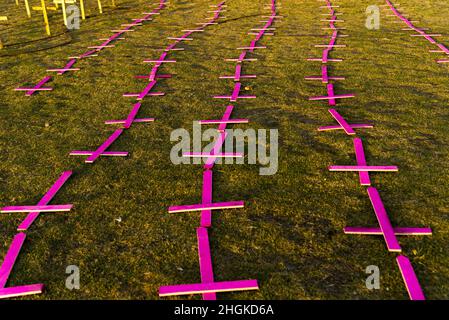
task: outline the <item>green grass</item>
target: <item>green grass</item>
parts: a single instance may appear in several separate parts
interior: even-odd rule
[[[55,198],[54,204],[73,203],[75,208],[67,214],[42,214],[32,227],[8,285],[45,283],[45,293],[27,299],[157,299],[160,285],[200,282],[195,230],[199,223],[199,214],[167,214],[169,205],[197,203],[201,196],[201,165],[173,165],[170,161],[170,131],[182,127],[191,131],[193,120],[215,118],[222,114],[227,102],[211,99],[212,94],[230,94],[233,82],[217,78],[232,71],[235,64],[222,61],[240,54],[235,48],[250,43],[249,29],[261,26],[262,1],[227,0],[227,19],[201,34],[194,34],[185,51],[170,53],[178,62],[163,69],[176,74],[175,78],[160,81],[156,90],[168,93],[165,97],[146,97],[138,117],[156,117],[154,124],[135,124],[111,149],[130,152],[129,158],[102,158],[92,165],[85,165],[82,158],[67,156],[71,150],[97,148],[112,132],[114,127],[103,124],[105,120],[122,118],[128,114],[132,101],[120,95],[142,89],[145,83],[132,77],[150,70],[141,60],[160,56],[157,50],[171,43],[165,37],[178,36],[208,15],[210,0],[172,1],[171,7],[97,57],[79,62],[80,72],[54,78],[55,91],[28,97],[11,90],[20,85],[36,83],[49,67],[64,66],[68,56],[84,53],[86,47],[98,43],[95,39],[109,35],[111,30],[147,11],[146,0],[120,0],[116,9],[106,7],[103,15],[97,14],[95,1],[86,2],[88,18],[78,31],[64,31],[60,13],[50,12],[53,37],[45,37],[42,20],[34,11],[32,19],[27,19],[23,4],[18,9],[12,0],[0,3],[0,13],[9,15],[9,22],[0,24],[0,37],[5,47],[0,51],[1,98],[0,103],[0,206],[35,204],[64,170],[74,170],[73,176]],[[245,72],[261,75],[257,79],[243,82],[259,98],[236,103],[234,118],[250,118],[250,124],[234,127],[279,129],[279,170],[275,176],[260,176],[256,165],[219,165],[214,170],[214,201],[245,200],[245,209],[215,211],[210,236],[216,280],[259,279],[260,291],[218,294],[220,299],[408,299],[393,253],[387,252],[383,238],[343,235],[343,226],[375,226],[377,222],[364,187],[359,186],[356,174],[328,172],[327,165],[356,163],[351,139],[340,132],[319,133],[315,128],[333,122],[324,103],[309,101],[307,97],[326,93],[323,84],[304,81],[304,76],[320,74],[319,64],[304,59],[321,53],[313,44],[323,43],[320,17],[317,1],[283,0],[279,12],[286,17],[276,24],[276,35],[262,39],[269,48],[253,54],[259,61],[244,65]],[[400,237],[404,253],[410,258],[428,299],[449,299],[449,255],[447,249],[449,222],[448,160],[449,155],[448,68],[433,62],[439,55],[427,51],[435,48],[423,39],[411,37],[382,12],[380,30],[365,29],[365,8],[373,4],[382,5],[384,1],[338,0],[349,37],[338,40],[349,45],[330,54],[346,61],[330,65],[330,75],[346,76],[347,80],[336,84],[336,93],[355,93],[358,97],[340,102],[336,109],[351,122],[373,121],[376,128],[356,131],[364,143],[368,163],[374,165],[399,165],[399,173],[371,174],[373,185],[378,188],[394,226],[432,226],[434,233],[432,237]],[[447,33],[446,15],[449,5],[444,1],[400,0],[405,13],[422,21],[418,25],[437,33]],[[23,214],[9,214],[0,216],[0,257],[4,256]],[[65,288],[65,267],[73,263],[81,268],[81,290],[70,291]],[[381,273],[381,290],[365,289],[365,267],[377,264]],[[437,38],[448,46],[447,37]]]

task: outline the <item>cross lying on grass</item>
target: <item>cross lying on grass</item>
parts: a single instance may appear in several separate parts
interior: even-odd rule
[[[5,288],[7,282],[13,267],[19,254],[26,237],[26,233],[18,233],[14,238],[0,268],[0,299],[3,299],[15,297],[42,293],[44,285],[42,284],[36,284],[30,285],[9,287]]]
[[[136,97],[137,100],[143,100],[144,97],[148,95],[151,96],[162,96],[166,94],[162,92],[150,92],[157,83],[156,79],[149,82],[149,84],[139,93],[126,93],[122,95],[125,97]]]
[[[239,99],[253,99],[257,97],[255,96],[242,96],[240,95],[241,83],[239,82],[237,82],[234,87],[234,88],[233,92],[231,96],[215,96],[212,98],[221,99],[228,99],[232,102],[236,102],[238,98]]]
[[[4,288],[24,242],[26,237],[25,233],[19,232],[14,238],[0,268],[0,299],[1,299],[41,293],[44,286],[43,284],[37,284]],[[61,175],[47,192],[41,199],[36,206],[16,207],[6,207],[2,208],[2,212],[30,212],[27,216],[17,228],[18,231],[26,231],[36,219],[41,212],[60,211],[68,211],[73,205],[65,205],[61,206],[48,204],[72,174],[72,171],[64,171]]]
[[[367,190],[368,194],[376,215],[380,228],[373,228],[345,227],[344,232],[348,234],[383,235],[388,249],[391,252],[400,252],[401,248],[395,235],[431,235],[432,233],[431,228],[393,228],[390,221],[378,192],[376,188],[370,187]],[[417,278],[412,266],[408,258],[400,254],[396,259],[411,300],[423,300],[425,299]]]
[[[334,48],[343,48],[347,46],[345,45],[337,45],[335,44],[338,36],[338,31],[335,30],[331,36],[331,39],[329,43],[330,44],[324,45],[318,44],[320,45],[315,45],[315,47],[322,47],[327,48],[328,51],[332,50]]]
[[[353,94],[334,95],[334,88],[333,84],[329,83],[327,85],[327,89],[328,95],[326,96],[320,96],[310,97],[309,99],[310,101],[323,100],[328,100],[329,105],[333,106],[336,105],[336,99],[339,99],[352,98],[356,96]]]
[[[27,216],[19,226],[17,231],[26,231],[39,215],[42,212],[52,212],[69,211],[72,207],[72,205],[47,205],[72,174],[72,171],[65,171],[47,192],[37,204],[36,206],[28,206],[4,207],[0,210],[3,212],[30,212]]]
[[[426,227],[422,228],[418,227],[394,227],[393,230],[395,235],[404,236],[417,236],[432,235],[432,229]],[[346,234],[369,235],[383,235],[381,228],[377,227],[344,227],[343,231]]]
[[[399,23],[404,22],[408,28],[404,28],[401,30],[415,31],[419,34],[410,35],[416,37],[422,37],[429,41],[432,44],[438,46],[440,50],[430,50],[430,52],[435,52],[449,54],[449,49],[441,43],[439,43],[432,38],[441,36],[441,34],[428,34],[423,30],[428,30],[428,28],[418,28],[413,25],[415,21],[407,19],[407,15],[401,13],[393,6],[392,1],[386,0],[387,4],[387,10],[391,9],[394,14],[390,16],[395,16],[401,20],[397,22]],[[437,63],[444,63],[444,60],[437,60]]]
[[[350,227],[344,227],[344,234],[377,235],[383,235],[389,251],[399,252],[401,249],[395,235],[407,236],[405,235],[432,235],[432,231],[431,228],[393,228],[387,214],[377,189],[373,187],[368,187],[367,191],[378,221],[380,227],[376,228]]]
[[[76,61],[76,60],[98,56],[98,52],[105,48],[111,47],[110,42],[117,40],[125,39],[121,36],[128,31],[134,31],[129,29],[139,24],[139,22],[148,20],[149,17],[154,14],[160,14],[156,11],[162,10],[165,6],[165,0],[160,0],[159,7],[153,10],[153,12],[147,13],[145,17],[141,19],[132,19],[136,22],[128,25],[129,26],[122,30],[114,30],[115,34],[108,38],[107,38],[105,42],[98,46],[93,46],[94,49],[88,51],[84,53],[79,56],[73,56],[69,57],[70,61],[63,68],[59,68],[49,69],[51,71],[56,72],[60,75],[65,73],[69,71],[76,71],[80,69],[72,67]],[[54,89],[52,88],[43,88],[42,85],[47,82],[52,78],[47,76],[36,85],[36,86],[32,88],[17,88],[13,90],[20,91],[27,91],[25,95],[31,96],[34,92],[39,91],[49,91]],[[48,19],[46,11],[49,7],[44,6],[44,1],[45,0],[41,0],[43,5],[43,6],[32,8],[36,10],[40,10],[44,12],[44,20],[48,23]],[[81,5],[83,6],[83,2],[81,1]],[[50,32],[48,24],[48,32]],[[49,9],[55,9],[54,7]]]
[[[334,109],[328,109],[329,112],[339,124],[338,126],[323,126],[318,128],[318,131],[323,131],[336,130],[343,129],[347,135],[354,135],[356,134],[354,130],[352,129],[361,128],[371,128],[374,126],[370,124],[350,124]]]
[[[116,151],[108,152],[106,151],[119,136],[123,133],[123,129],[117,129],[97,150],[93,151],[83,151],[77,150],[73,151],[68,155],[87,155],[88,157],[85,161],[85,163],[93,163],[101,156],[119,156],[123,157],[128,155],[128,152],[124,152]]]
[[[257,58],[246,58],[247,51],[245,50],[243,50],[239,57],[240,58],[234,59],[236,58],[231,59],[229,58],[224,60],[226,61],[230,61],[239,63],[239,64],[245,61],[251,62],[252,61],[257,61]]]
[[[57,72],[58,75],[61,75],[65,73],[65,72],[72,71],[78,71],[81,69],[77,68],[72,68],[72,66],[76,63],[77,59],[71,59],[66,65],[64,68],[59,68],[47,69],[48,72]]]
[[[176,61],[174,60],[166,60],[167,55],[169,50],[164,50],[164,52],[160,55],[159,59],[147,59],[142,62],[147,63],[155,63],[156,68],[157,67],[161,66],[161,64],[166,63],[176,63]],[[174,44],[168,47],[169,49],[173,49],[176,44]]]
[[[256,49],[266,49],[266,46],[257,46],[253,43],[251,43],[250,46],[244,47],[240,47],[236,49],[239,50],[248,50],[252,51]]]
[[[342,59],[332,59],[328,57],[329,53],[329,49],[325,49],[327,50],[323,50],[322,57],[320,58],[307,58],[307,61],[319,61],[323,63],[334,62],[341,62],[344,60]]]
[[[157,79],[163,79],[170,78],[173,76],[170,74],[157,74],[159,66],[156,66],[154,67],[153,67],[149,75],[141,75],[135,76],[135,78],[140,79],[146,79],[151,82]]]
[[[40,212],[66,212],[70,211],[73,206],[71,204],[68,204],[64,205],[46,205],[24,206],[10,206],[2,207],[0,210],[1,213],[27,213],[39,211]]]
[[[327,65],[322,65],[322,75],[320,76],[307,76],[306,75],[305,80],[319,80],[326,84],[329,83],[329,80],[345,80],[345,77],[333,76],[329,76],[328,73],[328,69]]]
[[[169,207],[168,212],[171,213],[190,212],[194,211],[211,210],[234,209],[239,208],[243,208],[244,206],[244,202],[242,201],[233,201],[229,202],[223,202],[204,204],[185,205],[177,206],[173,206]]]
[[[371,185],[371,184],[368,172],[395,172],[399,169],[395,166],[368,166],[366,163],[363,147],[362,141],[360,138],[356,138],[352,141],[354,142],[354,147],[356,155],[357,165],[355,166],[347,166],[333,165],[329,166],[329,171],[352,171],[359,172],[360,184],[367,186]]]
[[[33,87],[22,87],[16,88],[13,90],[18,91],[26,91],[26,95],[29,96],[33,95],[34,92],[39,91],[50,91],[54,89],[51,87],[43,87],[44,84],[48,82],[51,78],[50,76],[46,76],[38,83]]]
[[[123,128],[127,129],[131,127],[132,123],[143,123],[152,122],[156,119],[152,118],[143,118],[137,119],[135,118],[141,106],[141,102],[134,104],[133,108],[132,109],[127,118],[128,119],[122,120],[109,120],[104,123],[107,124],[123,124]]]
[[[221,76],[218,78],[223,79],[234,79],[235,82],[239,82],[242,79],[251,78],[255,78],[258,76],[253,74],[247,75],[243,75],[241,74],[242,66],[241,64],[237,64],[236,66],[235,73],[234,75],[226,76]]]
[[[201,283],[180,285],[164,286],[160,287],[159,292],[159,296],[189,295],[192,294],[203,294],[203,298],[206,300],[216,300],[215,293],[220,292],[240,291],[249,290],[259,290],[257,280],[248,280],[232,281],[214,282],[213,272],[207,228],[199,227],[197,231],[198,251],[201,276]]]

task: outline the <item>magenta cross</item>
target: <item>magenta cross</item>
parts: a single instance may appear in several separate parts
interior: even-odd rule
[[[34,92],[39,91],[51,91],[54,89],[51,87],[43,87],[43,85],[52,79],[51,76],[46,76],[35,85],[37,86],[31,87],[22,87],[16,88],[13,90],[18,91],[26,91],[25,95],[28,96],[30,96],[34,94]]]
[[[328,110],[334,118],[338,123],[340,125],[332,126],[323,126],[318,128],[318,131],[325,131],[343,129],[347,135],[354,135],[355,133],[356,132],[352,129],[361,128],[371,128],[374,126],[371,124],[350,124],[334,109],[330,109]]]
[[[239,99],[253,99],[257,97],[255,96],[242,96],[238,94],[240,94],[241,84],[239,81],[237,84],[236,82],[234,88],[233,92],[231,96],[214,96],[214,98],[219,99],[228,99],[232,102],[236,102],[238,98]]]

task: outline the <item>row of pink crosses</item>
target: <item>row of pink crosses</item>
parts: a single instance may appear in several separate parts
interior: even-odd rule
[[[388,215],[386,211],[379,193],[377,189],[371,186],[370,176],[370,172],[398,172],[398,167],[389,165],[377,166],[368,165],[365,156],[362,140],[354,137],[353,141],[357,165],[332,165],[327,168],[331,171],[346,172],[358,172],[360,185],[367,186],[367,192],[378,221],[379,227],[344,227],[344,234],[375,235],[379,235],[384,237],[388,251],[397,253],[402,251],[396,236],[411,235],[431,235],[433,231],[429,228],[396,228],[392,226]],[[313,97],[308,100],[327,100],[330,106],[336,106],[336,99],[351,98],[355,96],[353,94],[335,95],[333,85],[330,81],[344,80],[344,77],[333,77],[329,76],[327,66],[328,62],[339,62],[343,59],[329,59],[328,55],[334,48],[345,47],[344,45],[336,46],[336,40],[344,35],[339,35],[339,31],[345,28],[336,28],[335,23],[344,21],[338,18],[341,14],[336,12],[335,8],[339,8],[339,5],[334,5],[328,0],[318,0],[326,2],[326,5],[321,7],[330,11],[326,15],[331,17],[322,21],[329,22],[330,27],[324,29],[332,29],[331,39],[328,45],[320,46],[325,48],[323,52],[322,58],[309,60],[322,62],[322,72],[321,76],[306,77],[305,80],[318,80],[326,84],[328,96]],[[415,300],[424,300],[425,298],[413,268],[408,258],[404,255],[397,255],[396,260],[402,275],[404,282],[409,294],[410,299]],[[319,131],[341,130],[346,134],[350,136],[356,135],[355,129],[368,128],[372,128],[373,124],[350,124],[336,109],[332,108],[328,110],[338,125],[318,127]]]
[[[441,53],[445,54],[449,57],[449,50],[446,46],[438,42],[433,38],[437,37],[441,37],[441,34],[432,34],[426,33],[427,28],[418,28],[413,24],[420,21],[412,20],[408,19],[405,14],[401,14],[390,0],[386,0],[386,5],[384,5],[384,10],[390,10],[394,13],[386,16],[397,17],[401,21],[406,24],[407,28],[401,30],[406,31],[417,32],[409,35],[415,37],[422,37],[432,44],[438,47],[438,49],[433,49],[429,52],[436,53]],[[449,59],[448,58],[444,59],[439,59],[435,61],[438,63],[449,63]]]
[[[171,74],[160,74],[160,68],[167,63],[176,63],[176,60],[170,60],[168,56],[170,52],[177,51],[184,48],[177,47],[181,42],[194,40],[190,36],[195,33],[203,31],[206,27],[217,24],[219,18],[223,8],[219,4],[218,10],[214,11],[213,17],[207,18],[207,22],[202,22],[197,28],[184,30],[185,33],[179,37],[168,37],[168,39],[173,41],[170,45],[163,49],[161,55],[156,59],[147,59],[142,62],[146,63],[150,63],[154,64],[148,75],[137,75],[136,78],[145,80],[147,84],[140,92],[134,93],[124,93],[123,96],[137,99],[126,119],[116,120],[107,120],[104,124],[121,124],[123,127],[116,129],[95,151],[75,150],[71,151],[69,155],[80,156],[87,156],[84,163],[93,163],[101,156],[113,156],[124,157],[128,156],[128,152],[124,151],[107,151],[110,146],[128,129],[135,123],[140,123],[153,122],[155,118],[136,118],[142,104],[142,100],[148,96],[164,96],[166,93],[153,91],[157,84],[159,79],[164,79],[171,78]]]
[[[6,287],[7,282],[16,260],[19,254],[26,237],[25,233],[39,215],[41,213],[69,212],[72,208],[72,204],[56,205],[49,205],[49,203],[66,182],[72,175],[73,171],[65,171],[61,175],[36,206],[7,206],[0,209],[0,212],[7,213],[14,213],[27,212],[29,213],[17,229],[19,232],[14,238],[6,254],[0,269],[0,299],[43,293],[44,284],[35,284],[22,286]],[[93,163],[101,156],[127,156],[129,152],[115,151],[106,151],[120,136],[123,132],[131,127],[133,123],[140,123],[153,122],[155,118],[136,118],[141,106],[141,101],[134,103],[126,119],[120,120],[108,120],[104,124],[118,124],[123,127],[115,130],[113,134],[105,140],[103,144],[94,151],[72,151],[70,155],[83,155],[87,156],[85,163]],[[159,69],[166,59],[167,52],[177,50],[176,46],[183,41],[189,36],[195,32],[203,31],[206,27],[216,24],[221,11],[221,5],[212,18],[207,18],[206,22],[199,23],[199,26],[195,29],[189,30],[181,37],[176,39],[167,48],[163,49],[164,53],[159,58],[148,76],[137,76],[135,77],[145,79],[149,82],[142,91],[136,96],[138,100],[142,100],[146,95],[152,96],[149,88],[153,87],[157,79],[165,79],[171,76],[159,73]],[[166,0],[160,0],[159,7],[152,11],[154,15],[155,10],[160,10],[167,4]],[[140,18],[132,20],[139,22]],[[146,13],[148,16],[152,13]]]
[[[244,208],[244,201],[213,202],[212,193],[213,168],[217,159],[225,157],[244,157],[239,153],[221,153],[227,134],[226,129],[229,124],[249,123],[249,119],[230,119],[234,108],[232,104],[227,106],[221,119],[207,120],[199,120],[200,124],[218,124],[219,136],[210,153],[193,152],[183,153],[183,157],[200,157],[206,159],[203,168],[202,200],[200,204],[172,206],[168,209],[169,213],[192,212],[201,212],[200,219],[200,225],[197,229],[197,240],[201,282],[194,284],[189,284],[162,286],[159,291],[159,296],[174,296],[181,295],[202,294],[203,300],[216,300],[216,293],[234,291],[258,290],[259,288],[257,280],[244,280],[215,282],[214,277],[212,259],[208,234],[208,230],[212,225],[212,210]],[[268,19],[261,22],[265,23],[263,27],[252,29],[249,34],[256,36],[247,47],[237,48],[242,51],[238,58],[226,59],[224,60],[236,62],[235,75],[227,76],[221,76],[222,79],[234,79],[234,88],[231,95],[213,97],[219,99],[227,99],[231,102],[235,102],[239,99],[256,98],[252,96],[245,96],[240,94],[241,84],[241,79],[253,78],[257,76],[242,74],[242,67],[245,62],[257,61],[247,55],[258,49],[267,48],[258,44],[264,35],[273,35],[274,27],[272,26],[276,18],[282,18],[277,13],[276,0],[272,0],[264,8],[270,10],[270,15],[263,17]]]
[[[73,67],[79,60],[83,60],[87,58],[96,57],[100,52],[106,48],[111,48],[115,46],[113,43],[119,40],[123,40],[125,39],[124,35],[128,32],[133,32],[136,26],[142,26],[143,22],[150,21],[154,15],[160,15],[160,12],[166,7],[169,2],[166,0],[159,0],[158,7],[149,12],[144,12],[141,18],[132,19],[131,23],[122,24],[120,29],[110,31],[114,34],[108,38],[101,38],[98,40],[103,41],[100,45],[90,46],[88,48],[89,50],[78,56],[71,56],[65,66],[61,68],[55,68],[47,69],[47,72],[54,72],[58,75],[62,75],[69,72],[79,71],[81,69]],[[46,75],[35,85],[30,87],[20,87],[13,89],[16,91],[25,92],[25,96],[31,96],[37,92],[48,91],[52,91],[54,87],[47,86],[43,86],[52,80],[52,76]]]

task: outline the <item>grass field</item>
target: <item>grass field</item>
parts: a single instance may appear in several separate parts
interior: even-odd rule
[[[24,7],[9,0],[0,3],[0,15],[8,15],[9,22],[0,24],[0,37],[4,47],[0,51],[0,206],[35,204],[64,170],[74,170],[74,175],[55,198],[54,204],[74,203],[74,208],[67,214],[42,214],[27,234],[25,245],[10,277],[9,286],[44,282],[47,291],[27,299],[158,299],[158,288],[163,285],[200,282],[195,231],[199,218],[198,213],[168,214],[168,206],[200,202],[202,168],[198,165],[173,165],[170,161],[170,131],[179,128],[192,129],[192,120],[221,117],[227,102],[213,99],[212,95],[231,93],[233,80],[221,80],[218,76],[232,73],[235,64],[223,62],[224,58],[237,58],[239,47],[250,42],[249,29],[260,27],[264,1],[227,0],[226,20],[193,36],[195,40],[185,44],[186,51],[169,53],[178,63],[165,66],[164,70],[177,76],[160,82],[157,89],[166,93],[165,97],[146,97],[138,117],[156,117],[155,123],[132,126],[111,149],[131,152],[128,158],[102,158],[93,165],[85,165],[82,158],[68,156],[69,151],[95,149],[113,132],[114,126],[103,125],[105,120],[126,117],[133,101],[122,97],[123,92],[141,91],[145,83],[133,76],[150,72],[142,60],[157,58],[170,40],[206,17],[212,0],[174,1],[162,13],[95,58],[83,60],[76,65],[82,69],[70,75],[56,76],[51,84],[55,90],[26,97],[12,88],[35,83],[45,75],[47,68],[64,66],[68,56],[79,54],[124,23],[148,10],[147,0],[117,0],[118,8],[105,7],[103,16],[98,14],[94,0],[86,1],[88,18],[77,31],[64,30],[60,13],[50,12],[53,37],[45,37],[42,17],[33,11],[33,19],[27,19]],[[244,65],[245,72],[261,76],[243,82],[249,94],[257,95],[257,99],[237,101],[234,118],[249,118],[251,123],[236,128],[279,129],[279,170],[274,176],[260,176],[257,165],[218,165],[214,173],[214,201],[245,200],[245,209],[215,211],[210,236],[216,280],[259,279],[260,291],[218,294],[219,299],[409,299],[393,254],[387,251],[382,237],[344,235],[344,226],[377,226],[377,221],[364,187],[359,185],[357,174],[329,172],[326,167],[333,164],[355,164],[352,140],[340,131],[322,133],[316,127],[334,123],[323,102],[308,101],[308,97],[325,94],[323,83],[304,81],[304,76],[319,75],[321,63],[305,61],[307,57],[319,56],[322,50],[312,45],[326,43],[321,3],[314,0],[283,0],[278,13],[286,17],[277,23],[275,35],[265,37],[261,43],[269,47],[252,55],[260,60]],[[366,6],[385,4],[382,0],[337,0],[348,36],[337,41],[349,45],[330,54],[345,61],[331,65],[330,74],[347,77],[336,85],[337,93],[356,93],[356,98],[340,102],[336,109],[353,122],[374,121],[375,128],[356,131],[363,140],[369,165],[397,165],[400,172],[371,174],[394,226],[433,227],[432,237],[400,237],[403,253],[410,257],[427,299],[449,299],[449,194],[447,183],[449,176],[449,76],[448,66],[434,63],[440,55],[428,51],[433,48],[425,39],[410,37],[398,20],[382,11],[379,31],[365,28]],[[400,0],[402,10],[433,32],[445,35],[437,39],[448,46],[447,1]],[[23,214],[0,215],[0,257],[5,254]],[[65,288],[65,267],[76,264],[81,270],[81,289],[71,291]],[[368,290],[365,285],[367,265],[378,265],[381,276],[380,290]]]

